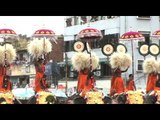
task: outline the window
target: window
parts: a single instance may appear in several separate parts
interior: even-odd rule
[[[68,52],[73,51],[73,42],[75,41],[65,41],[65,52]]]
[[[67,20],[66,18],[66,25],[67,27],[72,26],[72,18],[68,18]]]
[[[137,71],[143,72],[141,71],[143,71],[143,64],[144,60],[137,60]]]
[[[93,22],[98,21],[98,16],[91,16],[90,22]]]
[[[90,43],[93,45],[91,45],[93,49],[98,48],[99,48],[99,41],[97,40],[95,40]]]
[[[81,24],[80,22],[81,25],[87,23],[87,16],[81,16]]]
[[[111,19],[113,17],[111,16],[107,16],[108,19]]]
[[[26,73],[30,73],[30,65],[29,65],[25,67],[25,69]]]
[[[111,19],[116,17],[115,16],[107,16],[107,19]]]
[[[138,48],[145,42],[143,41],[138,41],[138,45],[137,48]]]
[[[117,34],[112,34],[104,35],[102,39],[103,40],[98,41],[100,42],[100,45],[101,47],[107,43],[112,43],[113,45],[118,43],[119,33],[115,33]]]
[[[105,20],[105,16],[100,16],[100,20]]]
[[[105,34],[105,30],[101,30],[102,36],[106,35]]]
[[[151,45],[150,35],[150,31],[138,31],[145,37],[145,43],[149,45],[150,43]],[[144,44],[144,41],[138,41],[138,48],[143,42]]]
[[[151,17],[149,16],[138,16],[137,19],[151,19]]]
[[[65,41],[65,52],[68,52],[69,50],[69,41]]]
[[[74,40],[76,40],[77,36],[77,34],[74,35]]]
[[[74,17],[74,25],[78,25],[78,16],[74,16],[73,19]]]

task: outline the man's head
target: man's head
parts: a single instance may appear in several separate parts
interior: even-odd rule
[[[133,78],[133,74],[129,74],[129,79],[132,80]]]

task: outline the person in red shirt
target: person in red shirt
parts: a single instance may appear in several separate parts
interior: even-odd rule
[[[3,65],[0,65],[0,90],[2,87],[4,78],[6,69]]]
[[[157,79],[157,73],[155,72],[153,72],[149,74],[148,77],[146,89],[146,93],[148,93],[154,90]]]
[[[121,71],[120,68],[116,68],[113,73],[113,76],[111,81],[110,96],[114,95],[116,93],[121,93],[125,91],[125,87],[123,79],[121,76],[121,72],[122,73],[127,71],[129,67],[124,71]]]
[[[40,83],[41,89],[46,90],[48,88],[47,83],[46,76],[45,73],[40,81]]]
[[[7,91],[11,91],[13,87],[11,86],[13,86],[11,80],[10,82],[10,77],[7,75],[5,75],[3,81],[2,86],[0,90],[0,91],[4,91],[2,92]]]
[[[41,80],[42,80],[44,76],[45,68],[44,59],[40,58],[37,59],[39,60],[35,60],[35,63],[34,63],[36,71],[35,85],[35,91],[36,93],[43,90],[43,88],[41,86]]]
[[[91,75],[89,68],[86,68],[82,70],[79,72],[78,78],[77,91],[78,92],[82,92],[82,90],[90,90],[94,88],[94,85],[95,81],[93,77],[93,75]]]
[[[156,91],[160,91],[160,74],[158,74],[158,79],[156,81],[154,89]]]
[[[6,63],[6,65],[2,65],[1,63],[0,68],[0,90],[3,89],[3,82],[7,73],[8,69],[9,71],[10,65],[9,63]]]
[[[129,77],[129,79],[126,84],[126,90],[128,91],[132,90],[130,91],[135,91],[136,89],[135,83],[133,79],[134,78],[133,74],[130,74]]]

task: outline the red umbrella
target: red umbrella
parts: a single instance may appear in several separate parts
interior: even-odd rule
[[[123,40],[130,40],[128,41],[133,40],[145,40],[143,35],[141,33],[137,32],[129,31],[131,32],[127,32],[122,35],[119,40],[125,41]]]
[[[1,42],[12,42],[17,39],[14,38],[18,38],[18,36],[14,30],[10,29],[6,28],[8,29],[4,28],[6,29],[0,29],[0,37],[3,38],[4,41]],[[7,39],[7,38],[11,38],[12,39]]]
[[[160,30],[158,30],[154,32],[153,33],[151,36],[151,37],[156,38],[160,38]]]
[[[103,37],[101,31],[98,30],[94,28],[87,28],[82,30],[78,33],[77,38],[78,39],[86,39],[84,40],[91,39],[102,39]]]
[[[103,38],[103,36],[100,30],[93,28],[87,28],[82,30],[77,34],[76,39],[79,40],[77,39],[84,40],[86,42],[90,43],[91,41],[97,39],[95,40],[99,40]]]
[[[32,36],[33,37],[42,37],[51,38],[49,39],[54,40],[54,41],[57,45],[56,38],[57,40],[57,35],[56,37],[55,32],[49,29],[38,29],[40,30],[36,30]]]
[[[122,35],[119,40],[122,41],[131,41],[132,53],[132,72],[134,76],[134,57],[133,50],[134,52],[133,47],[133,40],[135,40],[144,41],[145,39],[143,35],[141,33],[137,32],[129,31],[131,32],[127,32]]]

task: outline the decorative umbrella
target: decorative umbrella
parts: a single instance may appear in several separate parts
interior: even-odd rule
[[[101,39],[103,38],[101,31],[98,30],[94,28],[88,28],[81,30],[77,36],[77,40],[78,39],[84,40],[82,39],[87,40]]]
[[[50,38],[48,39],[53,40],[57,45],[57,40],[56,42],[57,38],[57,35],[56,37],[55,32],[49,29],[38,29],[40,30],[36,30],[32,36],[32,38],[44,38],[43,41],[43,50],[45,47],[45,39]],[[43,55],[43,57],[44,57],[44,56]]]
[[[92,42],[91,41],[95,40],[99,40],[103,38],[103,36],[101,32],[101,31],[98,30],[94,28],[87,28],[82,30],[77,34],[77,39],[83,40],[85,43],[87,50],[87,51],[90,55],[90,72],[92,72],[92,65],[91,52],[91,48],[90,50],[91,47],[92,46],[88,44]]]
[[[3,41],[0,41],[1,42],[5,42],[3,43],[7,42],[11,42],[15,41],[18,37],[18,36],[15,32],[15,31],[11,29],[5,29],[7,28],[4,29],[0,29],[0,39],[1,37]]]
[[[133,51],[134,53],[133,44],[134,39],[135,40],[139,40],[144,41],[145,39],[143,35],[141,33],[137,32],[129,31],[131,32],[127,32],[122,35],[119,40],[122,41],[131,41],[132,53],[132,72],[134,76],[134,54]]]
[[[149,48],[149,52],[153,57],[154,55],[157,60],[157,57],[160,52],[159,46],[157,44],[153,43],[151,44],[150,44]],[[151,36],[152,39],[157,39],[155,40],[160,39],[160,29],[158,30],[157,30],[154,32],[153,33]]]
[[[57,38],[55,34],[56,33],[49,29],[40,29],[36,31],[35,32],[32,36],[33,37],[46,37],[50,38],[54,40],[58,39]]]
[[[17,39],[18,39],[18,35],[16,34],[14,30],[10,29],[5,29],[7,28],[3,29],[0,29],[0,38],[2,38],[1,44],[2,42],[5,46],[5,57],[4,62],[5,60],[5,65],[3,66],[7,67],[7,62],[6,64],[7,60],[6,49],[6,43],[11,43]],[[5,76],[6,74],[6,68],[5,70]]]
[[[156,38],[160,38],[160,30],[157,30],[154,32],[153,33],[151,36],[151,37]]]

